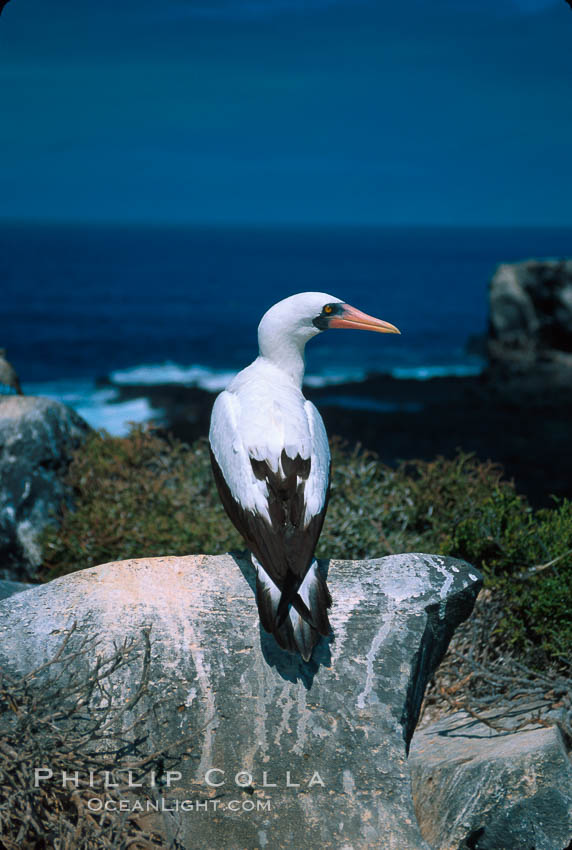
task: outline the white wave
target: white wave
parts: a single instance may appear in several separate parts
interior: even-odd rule
[[[75,381],[70,379],[50,382],[26,384],[23,387],[25,394],[50,398],[72,407],[94,429],[103,429],[113,436],[124,436],[128,434],[132,423],[143,423],[160,416],[162,412],[152,408],[146,398],[139,398],[117,403],[118,390],[114,388],[97,388],[93,381],[80,379]]]
[[[151,385],[174,384],[199,387],[210,392],[221,392],[236,374],[235,370],[214,368],[196,364],[184,366],[171,361],[162,363],[141,365],[112,372],[110,378],[112,383],[118,385]],[[411,366],[397,366],[379,374],[388,374],[399,379],[427,380],[437,377],[468,377],[481,374],[484,367],[484,361],[475,359],[470,362]],[[303,382],[309,387],[318,388],[366,381],[369,371],[354,367],[325,368],[318,373],[307,374]]]
[[[146,399],[142,398],[114,404],[93,405],[89,404],[84,406],[80,405],[74,409],[95,429],[103,429],[113,436],[126,436],[129,432],[133,423],[141,424],[148,421],[157,416],[159,411],[153,410]]]
[[[225,369],[217,369],[196,364],[188,366],[184,366],[170,361],[160,364],[146,364],[126,369],[113,371],[109,376],[112,383],[119,385],[150,385],[177,384],[187,386],[196,386],[211,392],[219,392],[224,389],[236,374],[236,371]],[[312,387],[321,387],[346,383],[353,383],[365,380],[367,374],[363,370],[352,368],[340,369],[326,369],[320,374],[308,374],[305,378],[305,384]]]
[[[224,389],[237,372],[229,370],[219,370],[198,365],[182,366],[172,362],[167,362],[160,364],[146,364],[122,370],[116,370],[109,375],[112,382],[119,385],[147,385],[178,384],[186,386],[197,386],[212,392],[216,392]]]

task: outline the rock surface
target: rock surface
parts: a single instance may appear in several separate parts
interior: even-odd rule
[[[180,762],[176,788],[141,788],[136,797],[199,802],[203,807],[186,813],[173,810],[154,815],[155,825],[169,841],[176,837],[183,847],[234,850],[240,848],[335,848],[339,850],[422,850],[426,847],[415,820],[406,751],[417,720],[426,682],[441,659],[456,626],[469,615],[482,581],[478,573],[464,562],[435,556],[407,554],[360,562],[336,561],[323,564],[334,600],[330,618],[334,635],[317,646],[310,664],[284,652],[260,629],[254,595],[254,577],[250,563],[233,556],[176,556],[111,563],[72,574],[0,602],[0,665],[21,673],[32,671],[52,657],[75,622],[66,652],[72,653],[86,636],[98,640],[97,655],[145,631],[150,635],[150,684],[133,711],[121,714],[123,727],[112,731],[124,743],[137,734],[151,752],[192,736],[191,754]],[[110,694],[115,704],[125,705],[140,681],[141,664],[115,670]],[[75,677],[86,656],[61,657],[62,676]],[[143,728],[127,729],[144,710],[151,710]]]
[[[569,378],[572,374],[572,260],[565,261],[547,260],[530,260],[525,262],[500,265],[491,281],[489,293],[490,308],[489,351],[492,366],[509,372],[525,374],[539,370],[552,375],[555,380]]]
[[[418,731],[413,739],[409,760],[416,813],[424,838],[436,850],[566,850],[572,840],[572,767],[562,734],[557,726],[524,730],[511,733],[500,733],[460,711]]]
[[[48,522],[53,521],[53,512],[71,496],[63,484],[62,478],[69,464],[72,451],[87,434],[90,427],[75,412],[58,402],[43,398],[11,395],[0,397],[0,578],[17,580],[33,578],[43,556],[37,538]]]

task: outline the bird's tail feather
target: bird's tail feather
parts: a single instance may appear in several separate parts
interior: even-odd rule
[[[325,580],[320,571],[316,560],[314,560],[302,584],[299,589],[298,596],[310,612],[311,616],[311,623],[318,633],[325,636],[329,635],[330,627],[328,616],[328,609],[333,602]],[[303,616],[303,612],[299,609],[299,613]],[[296,607],[296,599],[293,606]]]
[[[280,590],[257,561],[257,602],[261,623],[266,632],[273,634],[278,644],[283,648],[291,652],[298,652],[306,662],[310,659],[313,649],[321,635],[328,635],[330,628],[327,610],[331,605],[331,598],[325,581],[318,568],[317,562],[314,560],[285,616],[280,607],[282,594]]]

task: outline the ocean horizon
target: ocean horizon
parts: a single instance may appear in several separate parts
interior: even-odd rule
[[[125,433],[129,422],[146,422],[154,414],[144,396],[144,386],[172,383],[220,391],[237,371],[257,355],[256,328],[265,310],[283,297],[304,290],[325,291],[400,327],[400,337],[333,331],[312,340],[307,349],[307,384],[316,387],[359,381],[374,373],[423,380],[433,377],[477,375],[483,370],[484,359],[478,352],[478,340],[486,335],[488,316],[488,283],[498,264],[534,258],[560,258],[572,254],[572,228],[320,227],[265,227],[24,224],[4,223],[0,228],[0,285],[2,289],[2,319],[0,342],[18,373],[25,393],[54,397],[74,407],[93,426],[117,434]],[[126,384],[142,386],[141,398],[118,403],[119,389]]]

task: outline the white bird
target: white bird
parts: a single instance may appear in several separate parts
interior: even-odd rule
[[[330,328],[353,328],[389,333],[400,333],[395,326],[370,316],[325,293],[304,292],[282,300],[266,311],[258,327],[259,357],[236,376],[214,402],[209,433],[212,466],[220,498],[229,517],[248,545],[257,574],[257,602],[261,623],[283,649],[298,653],[308,662],[320,635],[328,635],[330,628],[327,610],[331,604],[330,592],[313,556],[322,527],[329,497],[330,451],[323,421],[315,406],[302,395],[305,344],[314,336]]]

